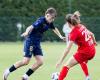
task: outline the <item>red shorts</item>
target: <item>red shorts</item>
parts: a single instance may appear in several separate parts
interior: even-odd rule
[[[95,51],[96,53],[95,48],[91,48],[93,49],[86,49],[89,51],[80,50],[78,51],[73,55],[74,57],[78,62],[78,63],[87,62],[87,61],[92,59],[95,55]]]

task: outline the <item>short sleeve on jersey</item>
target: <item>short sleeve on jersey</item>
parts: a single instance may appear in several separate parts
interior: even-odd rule
[[[42,25],[43,21],[44,20],[40,18],[36,20],[32,25],[34,28],[37,28]]]
[[[77,38],[77,32],[73,31],[75,32],[71,32],[69,36],[70,41],[74,41],[75,42]]]
[[[50,29],[55,29],[54,24],[52,23],[50,23]]]

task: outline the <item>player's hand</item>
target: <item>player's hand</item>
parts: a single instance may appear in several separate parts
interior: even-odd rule
[[[98,45],[96,41],[94,44],[96,47]]]
[[[62,39],[65,43],[66,41],[66,37],[62,37]]]
[[[64,41],[66,41],[66,37],[60,36],[60,40],[61,39]]]
[[[21,34],[21,37],[27,37],[29,35],[25,32]]]

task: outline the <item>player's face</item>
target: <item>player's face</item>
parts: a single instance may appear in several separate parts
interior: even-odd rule
[[[54,21],[55,17],[55,16],[50,14],[46,14],[46,16],[45,16],[48,23],[50,23]]]

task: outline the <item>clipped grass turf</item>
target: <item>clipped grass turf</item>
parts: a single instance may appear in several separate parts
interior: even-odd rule
[[[55,65],[57,61],[60,57],[63,51],[66,46],[66,44],[61,42],[43,42],[42,45],[43,50],[44,54],[44,65],[35,72],[30,78],[30,80],[51,80],[51,75],[53,72],[60,71],[60,70],[62,66],[58,69],[55,68]],[[23,57],[23,43],[19,42],[0,42],[0,80],[2,80],[2,76],[5,69],[9,67],[14,63],[17,61],[22,59]],[[99,54],[100,50],[100,44],[98,44],[97,48],[96,46],[97,52],[95,58],[88,63],[88,64],[90,75],[92,78],[92,80],[100,80],[100,52]],[[66,79],[67,80],[85,80],[84,74],[83,73],[79,65],[78,65],[74,67],[69,71],[68,76]],[[33,58],[32,59],[29,65],[28,65],[17,70],[10,75],[9,74],[8,80],[21,80],[22,75],[28,70],[28,66],[29,67],[36,61]],[[64,62],[66,62],[66,61],[76,50],[78,48],[74,45],[69,54],[66,58]]]

